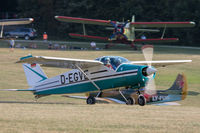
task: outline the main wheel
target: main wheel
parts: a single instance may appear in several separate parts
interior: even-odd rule
[[[143,95],[139,95],[138,98],[138,103],[140,106],[144,106],[146,104],[146,100],[144,96]]]
[[[132,105],[135,104],[135,100],[133,98],[129,97],[127,100],[126,104],[128,105]]]
[[[86,101],[87,104],[95,104],[96,101],[94,97],[89,96]]]

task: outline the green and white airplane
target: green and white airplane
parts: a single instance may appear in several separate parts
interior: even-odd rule
[[[36,98],[41,98],[39,97],[55,94],[66,94],[79,93],[94,92],[98,92],[97,96],[98,98],[102,91],[111,89],[116,90],[120,87],[130,87],[136,89],[145,88],[145,93],[151,95],[155,93],[154,86],[154,80],[156,71],[156,67],[161,67],[169,65],[191,62],[191,60],[175,60],[155,61],[151,61],[153,50],[152,46],[143,48],[143,52],[145,55],[147,61],[130,61],[125,58],[118,56],[105,56],[92,60],[75,59],[67,58],[48,57],[44,56],[33,56],[31,55],[20,58],[20,60],[16,63],[24,63],[23,66],[28,83],[30,87],[29,89],[10,89],[8,90],[21,91],[32,91]],[[39,64],[49,67],[55,67],[72,69],[72,70],[51,78],[48,78],[42,70]],[[146,101],[142,93],[138,97],[138,104],[145,105]],[[95,104],[95,96],[91,96],[87,98],[87,104]],[[119,92],[128,103],[128,101],[125,96],[124,96],[119,89]],[[108,63],[108,58],[111,67],[107,67],[106,62]],[[151,67],[152,63],[155,67]],[[147,63],[149,65],[143,65]]]

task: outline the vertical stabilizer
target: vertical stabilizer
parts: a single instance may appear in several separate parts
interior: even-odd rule
[[[134,26],[130,26],[130,23],[129,26],[125,31],[125,34],[128,38],[129,41],[134,41],[135,39],[135,27]],[[133,14],[131,22],[135,22],[135,17]]]
[[[186,98],[187,94],[188,87],[186,77],[184,74],[178,74],[178,75],[175,81],[171,87],[167,90],[169,93],[170,94],[174,94],[178,95],[178,94],[182,96],[182,100],[184,100]]]
[[[35,86],[35,84],[44,80],[48,78],[47,77],[46,75],[41,68],[39,64],[34,64],[36,63],[32,64],[28,64],[27,63],[23,64],[24,71],[27,79],[27,81],[30,87],[31,85],[31,87]]]

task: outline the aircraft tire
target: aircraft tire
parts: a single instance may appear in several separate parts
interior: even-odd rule
[[[127,100],[126,104],[129,105],[134,105],[135,104],[135,100],[133,98],[129,97]]]
[[[144,96],[143,95],[139,95],[138,98],[138,103],[140,106],[144,106],[146,104],[146,100]]]
[[[92,105],[90,104],[95,104],[96,102],[95,98],[90,96],[89,96],[86,101],[86,103]]]

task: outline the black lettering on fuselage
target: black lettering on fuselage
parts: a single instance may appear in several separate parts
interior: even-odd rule
[[[74,76],[74,80],[75,82],[78,81],[79,77],[78,78],[78,73],[76,71],[73,76]]]
[[[74,73],[69,73],[68,76],[69,83],[73,82],[72,75]]]
[[[61,80],[61,84],[65,84],[66,80],[65,81],[65,76],[64,75],[60,75]]]
[[[80,80],[84,80],[84,76],[82,72],[79,71],[78,74],[79,72]]]

